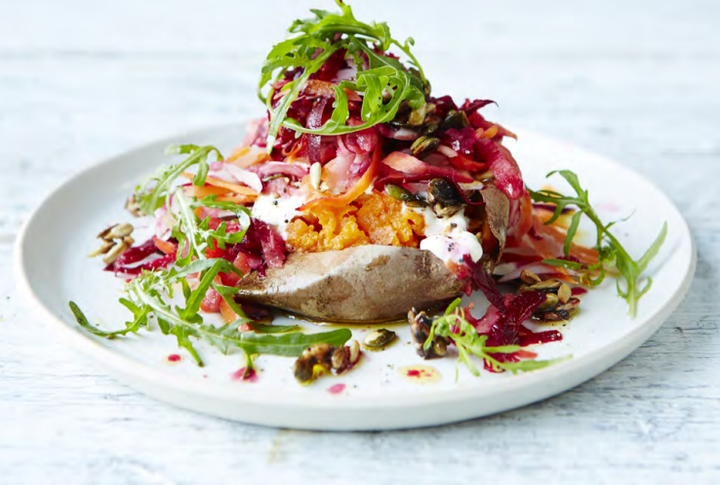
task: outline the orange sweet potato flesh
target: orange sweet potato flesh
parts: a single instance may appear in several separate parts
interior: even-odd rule
[[[366,244],[417,248],[419,243],[419,236],[423,234],[425,222],[422,215],[404,208],[403,203],[385,194],[380,193],[362,194],[350,206],[340,207],[320,204],[310,209],[304,217],[291,222],[288,227],[287,246],[293,252],[319,252],[331,250],[340,250]]]

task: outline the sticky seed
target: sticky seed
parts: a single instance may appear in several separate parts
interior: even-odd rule
[[[316,190],[320,190],[322,171],[322,165],[318,162],[316,162],[311,165],[310,172],[310,178],[312,187]]]

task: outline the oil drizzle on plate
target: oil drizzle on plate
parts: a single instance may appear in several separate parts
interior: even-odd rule
[[[426,365],[412,365],[401,367],[399,370],[400,375],[413,382],[420,384],[433,384],[437,382],[441,379],[441,374],[436,368]]]

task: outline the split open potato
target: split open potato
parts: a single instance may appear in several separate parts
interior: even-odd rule
[[[336,323],[360,323],[389,321],[404,318],[412,307],[420,310],[431,309],[456,297],[462,293],[464,282],[460,280],[431,252],[414,248],[372,245],[364,245],[341,250],[310,253],[290,253],[282,268],[267,268],[264,279],[254,272],[241,280],[237,294],[239,298],[283,310],[314,320]],[[508,221],[509,200],[492,185],[481,191],[484,201],[484,228],[478,235],[484,248],[484,263],[492,266],[499,258],[504,244]]]

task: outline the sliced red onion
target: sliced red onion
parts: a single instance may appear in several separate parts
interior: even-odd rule
[[[409,141],[414,140],[419,136],[418,132],[407,128],[401,128],[396,130],[392,128],[386,124],[379,124],[374,126],[380,134],[386,138]]]
[[[506,148],[500,144],[492,140],[480,138],[476,142],[474,146],[476,154],[483,160],[488,163],[489,168],[495,176],[496,180],[496,186],[501,190],[512,200],[521,198],[525,192],[524,184],[517,164],[512,156]]]
[[[453,158],[457,156],[458,155],[456,151],[449,147],[442,144],[438,146],[437,151],[444,155],[448,158]]]
[[[558,268],[541,262],[536,262],[523,265],[518,265],[515,263],[507,263],[517,265],[515,269],[509,272],[499,279],[498,283],[504,283],[512,281],[519,278],[523,270],[527,270],[537,275],[548,274],[554,274],[558,272]]]
[[[257,174],[262,178],[277,174],[282,174],[287,175],[301,179],[309,173],[310,167],[308,164],[300,163],[291,163],[271,161],[263,164],[257,168]]]
[[[226,169],[237,181],[246,185],[258,193],[262,192],[263,186],[261,179],[257,174],[238,167],[232,164],[224,164]]]

